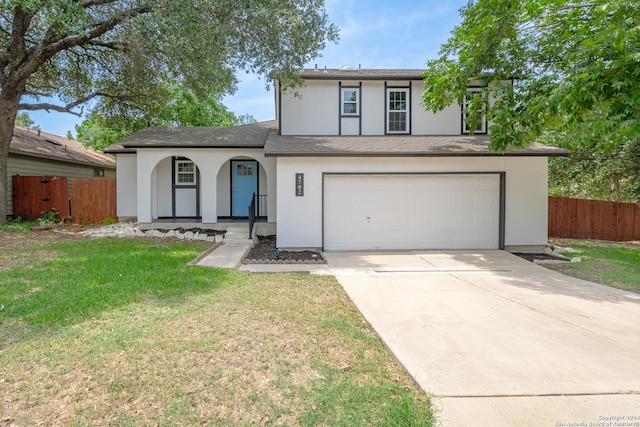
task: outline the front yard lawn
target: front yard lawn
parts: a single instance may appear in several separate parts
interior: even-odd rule
[[[333,277],[296,274],[254,274],[186,265],[206,248],[202,243],[148,240],[108,239],[101,240],[75,239],[61,241],[54,236],[35,238],[33,233],[0,233],[0,351],[0,411],[3,423],[21,425],[379,425],[429,426],[435,424],[428,397],[418,390],[405,371],[392,358]]]
[[[568,263],[545,265],[547,267],[575,277],[638,293],[640,293],[640,244],[631,244],[578,240],[552,240],[552,244],[559,246],[574,248],[578,253],[565,255],[572,257],[580,256],[582,263]]]

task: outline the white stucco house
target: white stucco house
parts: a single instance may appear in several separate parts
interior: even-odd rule
[[[567,155],[564,150],[535,144],[525,149],[503,153],[490,152],[487,122],[470,135],[464,119],[464,107],[457,104],[435,114],[421,107],[422,70],[315,70],[300,71],[305,83],[296,97],[292,91],[282,92],[276,80],[276,120],[225,128],[146,128],[103,150],[117,156],[118,217],[149,224],[165,222],[196,224],[201,227],[223,229],[228,221],[245,220],[254,193],[257,201],[256,214],[263,219],[260,228],[276,233],[278,248],[320,248],[324,250],[465,249],[535,249],[547,243],[547,157]]]

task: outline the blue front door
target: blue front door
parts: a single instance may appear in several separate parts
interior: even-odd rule
[[[248,216],[248,209],[252,199],[253,194],[257,193],[258,173],[258,166],[256,161],[232,161],[231,166],[232,216],[240,216],[244,217]]]

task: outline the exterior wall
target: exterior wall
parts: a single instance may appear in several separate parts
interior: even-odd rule
[[[88,166],[52,160],[41,159],[33,157],[14,154],[10,154],[7,161],[8,185],[8,215],[13,215],[13,182],[12,177],[16,175],[29,176],[65,176],[69,178],[95,178],[94,169],[103,169],[106,177],[112,178],[116,176],[116,171],[112,168]],[[69,195],[71,190],[69,189]]]
[[[297,89],[299,96],[295,96],[294,91],[290,90],[283,94],[281,101],[282,106],[281,117],[281,134],[286,135],[338,135],[338,105],[339,99],[338,82],[309,81],[306,86]]]
[[[116,154],[117,166],[117,177],[116,181],[117,193],[117,214],[118,218],[129,218],[134,219],[137,215],[136,205],[137,197],[137,154]]]
[[[203,223],[216,223],[218,216],[224,216],[225,204],[218,204],[224,200],[224,195],[218,196],[220,187],[217,183],[217,178],[225,176],[224,168],[226,163],[228,181],[228,163],[230,159],[255,159],[261,164],[261,190],[267,195],[268,215],[268,221],[273,222],[276,218],[276,160],[272,158],[265,158],[262,150],[226,149],[222,150],[210,149],[193,149],[181,148],[164,149],[151,148],[137,150],[135,170],[136,180],[136,215],[139,222],[149,223],[158,217],[154,207],[158,202],[165,203],[161,184],[162,176],[167,174],[165,164],[174,156],[184,157],[193,160],[200,172],[201,193],[200,208]],[[132,173],[133,167],[129,164],[128,173]],[[169,181],[171,171],[169,166]]]
[[[323,183],[322,173],[440,173],[463,172],[505,172],[505,246],[519,246],[544,245],[547,241],[547,157],[427,158],[317,158],[278,158],[278,184],[277,199],[279,208],[277,219],[277,245],[281,248],[299,248],[322,247]],[[304,196],[295,196],[294,185],[296,173],[304,173]]]
[[[172,158],[170,157],[162,160],[157,166],[155,177],[154,193],[154,202],[152,208],[153,216],[154,218],[163,217],[168,217],[172,216]]]
[[[280,131],[282,135],[384,135],[386,131],[386,120],[385,107],[387,95],[384,81],[343,81],[331,80],[327,81],[307,80],[305,86],[297,90],[300,96],[296,97],[292,90],[281,95],[281,126]],[[421,104],[421,98],[424,88],[421,81],[388,81],[388,87],[411,87],[410,129],[412,135],[461,135],[461,111],[459,104],[454,104],[437,113],[426,111]],[[361,84],[359,116],[341,117],[340,82],[343,86],[356,87]]]

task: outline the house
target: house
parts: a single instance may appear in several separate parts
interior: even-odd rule
[[[13,217],[13,177],[17,175],[26,176],[65,176],[70,178],[116,177],[116,161],[114,157],[85,147],[79,142],[69,138],[54,135],[36,130],[31,130],[20,127],[15,127],[7,161],[8,181],[8,215]]]
[[[438,113],[427,112],[420,104],[423,89],[422,70],[313,69],[299,72],[305,83],[297,92],[281,91],[278,80],[275,84],[276,120],[227,128],[147,128],[104,150],[117,156],[118,214],[120,218],[133,218],[142,223],[171,222],[195,222],[211,227],[224,227],[225,221],[247,218],[249,205],[255,192],[260,216],[267,220],[259,227],[274,230],[279,248],[319,248],[326,250],[463,249],[503,248],[525,250],[539,247],[547,243],[547,157],[567,155],[563,150],[536,144],[522,150],[499,153],[489,151],[488,123],[484,123],[471,136],[464,119],[464,106],[453,105]]]

